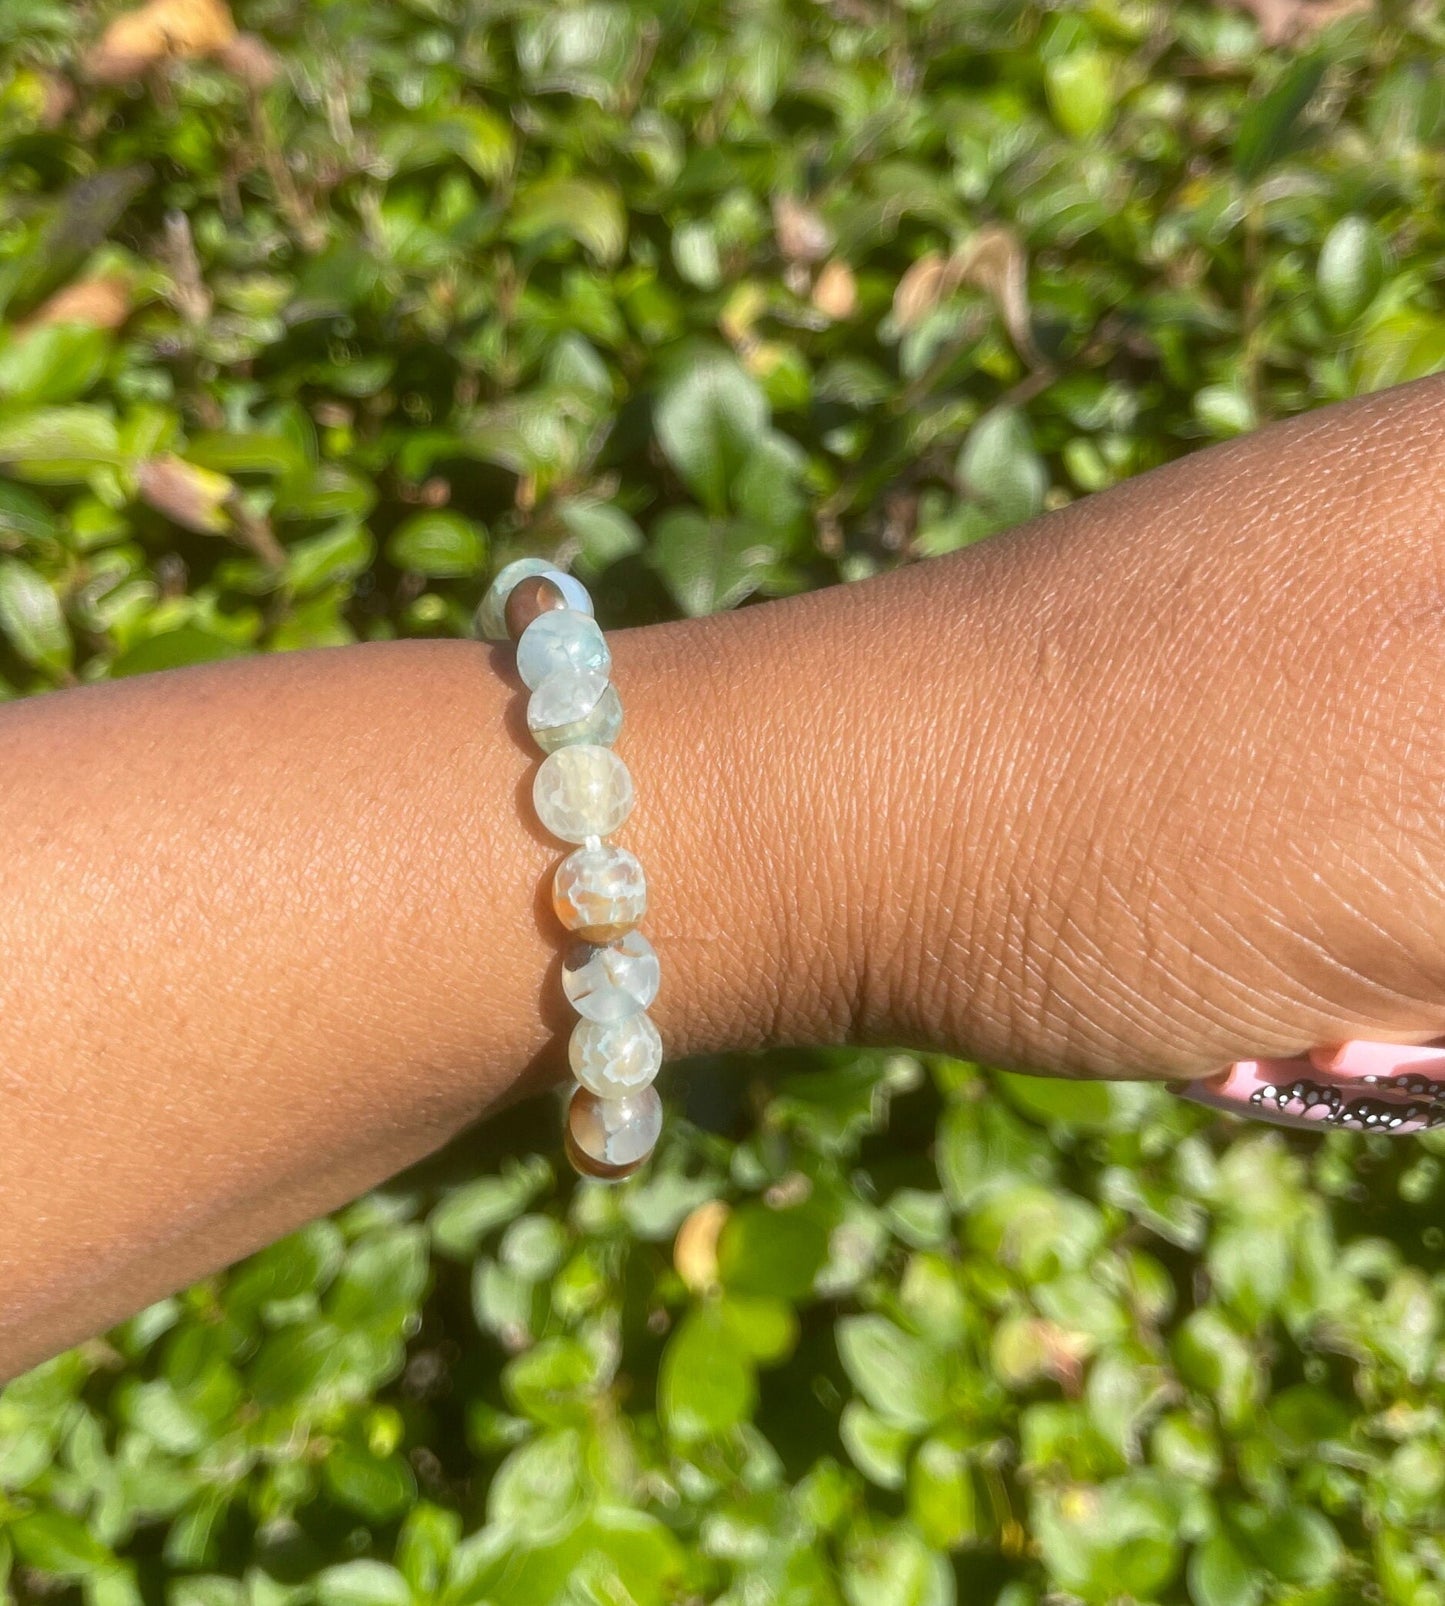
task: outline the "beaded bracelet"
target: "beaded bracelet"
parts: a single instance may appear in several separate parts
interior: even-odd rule
[[[542,827],[561,840],[578,845],[556,868],[552,882],[552,904],[569,937],[562,964],[562,987],[579,1018],[569,1038],[569,1063],[577,1083],[566,1107],[565,1141],[568,1157],[581,1175],[618,1181],[639,1169],[651,1155],[661,1131],[662,1107],[653,1082],[662,1063],[662,1043],[647,1010],[659,988],[659,966],[653,947],[636,927],[646,908],[646,880],[638,858],[607,840],[633,811],[633,782],[624,761],[610,749],[623,724],[620,699],[609,679],[611,657],[585,588],[575,578],[542,559],[523,558],[506,565],[493,581],[476,615],[477,630],[486,640],[515,642],[517,673],[530,691],[526,724],[545,756],[534,775],[533,800]]]

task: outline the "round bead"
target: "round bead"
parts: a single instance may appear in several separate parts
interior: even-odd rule
[[[646,909],[646,881],[641,863],[633,854],[613,844],[600,842],[571,852],[558,866],[553,879],[553,906],[564,928],[591,943],[606,943],[624,934],[640,921]]]
[[[563,955],[562,982],[565,994],[577,1013],[587,1020],[606,1023],[617,1022],[652,1005],[660,983],[660,969],[655,952],[646,937],[634,930],[603,944],[582,940],[571,943]]]
[[[611,749],[591,743],[563,747],[547,756],[537,770],[533,788],[534,805],[543,827],[562,840],[581,843],[594,836],[607,836],[619,828],[631,813],[634,801],[633,783],[625,764]]]
[[[593,612],[591,600],[584,586],[572,576],[560,570],[549,560],[538,557],[524,557],[505,565],[493,580],[476,613],[475,624],[478,635],[487,640],[502,641],[509,639],[505,616],[506,605],[512,591],[523,579],[536,576],[546,576],[560,589],[568,609],[591,616]]]
[[[523,578],[510,592],[504,610],[504,620],[508,635],[515,642],[529,624],[546,612],[566,608],[567,602],[560,587],[553,576],[545,574]]]
[[[605,1101],[629,1097],[651,1084],[660,1070],[663,1056],[661,1038],[653,1021],[642,1011],[615,1022],[578,1021],[569,1039],[569,1061],[574,1077],[583,1086]]]
[[[654,1087],[647,1087],[626,1098],[602,1101],[585,1088],[579,1088],[573,1095],[567,1111],[567,1148],[574,1165],[585,1174],[609,1180],[618,1180],[634,1172],[650,1155],[662,1130],[662,1106]]]
[[[617,738],[622,724],[622,708],[617,692],[605,676],[594,671],[564,670],[548,677],[533,692],[528,702],[527,721],[533,737],[544,752],[553,752],[559,747],[581,743],[608,746]]]
[[[555,566],[547,560],[535,557],[524,557],[507,564],[498,573],[491,583],[476,613],[475,622],[477,633],[484,639],[498,641],[508,640],[505,621],[505,606],[512,589],[524,578],[554,572]]]
[[[585,586],[575,577],[557,568],[547,576],[560,589],[567,608],[590,617],[594,617],[594,609],[591,597]]]
[[[611,662],[610,652],[596,622],[584,613],[569,608],[543,613],[524,630],[517,644],[517,672],[527,686],[535,690],[548,677],[564,669],[589,670],[607,676]]]

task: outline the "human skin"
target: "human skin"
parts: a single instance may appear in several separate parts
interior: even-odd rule
[[[944,1048],[1001,1065],[1069,1075],[1199,1079],[1247,1056],[1283,1057],[1355,1036],[1416,1043],[1445,1034],[1445,382],[1430,380],[1308,416],[1191,457],[953,557],[785,602],[611,635],[638,806],[621,837],[646,865],[664,986],[653,1011],[670,1053],[856,1040]],[[508,652],[460,642],[415,642],[263,657],[43,696],[0,712],[0,1373],[12,1373],[363,1190],[439,1145],[491,1106],[562,1075],[567,1018],[545,885],[560,848],[534,824],[528,794],[534,762]]]

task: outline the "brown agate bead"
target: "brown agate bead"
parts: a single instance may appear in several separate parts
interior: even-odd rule
[[[569,605],[560,586],[549,575],[523,577],[511,590],[504,606],[504,621],[510,639],[515,642],[532,622],[546,612],[563,609]]]
[[[637,1171],[649,1158],[661,1133],[662,1106],[654,1087],[647,1086],[623,1098],[603,1100],[581,1086],[571,1096],[566,1118],[566,1149],[570,1161],[580,1173],[603,1180],[619,1181]]]

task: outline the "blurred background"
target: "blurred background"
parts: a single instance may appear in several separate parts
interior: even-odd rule
[[[0,2],[0,695],[240,654],[415,634],[462,634],[494,568],[524,551],[559,554],[593,587],[610,626],[708,612],[926,559],[1263,421],[1431,371],[1444,363],[1445,9],[1401,0],[1013,4],[1010,0],[235,0],[155,0],[135,6]],[[665,1606],[882,1606],[1445,1602],[1444,1137],[1305,1136],[1232,1124],[1149,1087],[1048,1084],[946,1059],[856,1052],[696,1062],[672,1070],[664,1145],[646,1177],[612,1190],[570,1178],[549,1102],[516,1109],[396,1183],[38,1369],[0,1393],[0,1591],[22,1606]]]

